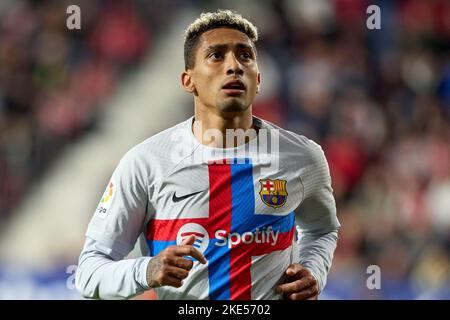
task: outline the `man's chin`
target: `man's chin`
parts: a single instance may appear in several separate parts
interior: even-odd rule
[[[240,99],[234,98],[230,97],[232,98],[226,99],[229,101],[224,101],[220,103],[217,104],[219,110],[224,113],[241,113],[245,111],[249,108],[249,105],[244,104]]]

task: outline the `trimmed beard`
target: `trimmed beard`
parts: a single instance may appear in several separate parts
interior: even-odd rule
[[[224,101],[219,101],[221,102],[217,103],[217,108],[222,112],[227,113],[232,112],[230,113],[242,112],[248,109],[250,105],[245,105],[241,100],[232,97]]]

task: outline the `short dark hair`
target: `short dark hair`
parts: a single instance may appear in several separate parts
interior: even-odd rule
[[[227,10],[218,9],[218,10],[214,12],[202,13],[193,23],[189,25],[185,32],[184,43],[184,54],[185,70],[193,68],[195,64],[195,54],[200,36],[205,32],[209,30],[223,27],[235,29],[244,33],[249,37],[253,44],[258,40],[258,32],[256,27],[249,21],[241,16],[240,14]]]

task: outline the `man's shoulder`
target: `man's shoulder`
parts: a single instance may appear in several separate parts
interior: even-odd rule
[[[270,130],[275,130],[278,136],[280,149],[281,152],[291,152],[304,154],[306,153],[311,154],[315,154],[323,152],[321,147],[318,143],[311,139],[305,136],[300,134],[283,128],[266,120],[260,119],[262,123],[262,128]]]
[[[177,144],[183,143],[182,140],[186,139],[186,127],[189,121],[193,120],[190,118],[186,120],[153,135],[131,148],[128,152],[137,155],[155,156],[168,151],[166,150],[172,150],[174,145]]]
[[[186,137],[185,129],[190,119],[189,119],[182,122],[155,134],[129,149],[124,155],[121,160],[124,164],[133,166],[147,171],[151,166],[154,170],[163,172],[174,164],[179,157],[180,152],[186,152],[185,148],[187,144],[184,140]]]

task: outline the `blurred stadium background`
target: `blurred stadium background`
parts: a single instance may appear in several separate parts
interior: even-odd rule
[[[113,170],[126,150],[153,134],[185,119],[193,112],[191,97],[181,90],[179,75],[183,68],[182,39],[184,28],[203,11],[219,8],[235,9],[255,23],[262,36],[258,44],[262,86],[253,109],[256,115],[313,139],[323,146],[330,165],[339,218],[342,224],[338,248],[322,299],[450,299],[450,2],[444,0],[360,1],[356,0],[210,1],[191,0],[131,1],[15,1],[1,0],[0,5],[0,299],[81,299],[73,287],[73,274],[84,239],[84,232]],[[68,30],[66,7],[73,3],[81,7],[81,30]],[[381,30],[368,30],[366,9],[371,3],[381,7]],[[369,290],[366,285],[370,264],[381,267],[381,290]],[[138,245],[133,255],[140,252]]]

